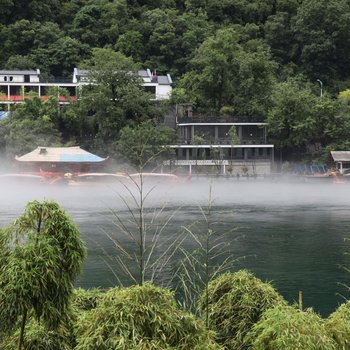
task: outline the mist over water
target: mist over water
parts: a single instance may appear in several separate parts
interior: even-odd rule
[[[350,275],[340,265],[350,267],[350,258],[344,253],[350,250],[350,243],[344,241],[344,237],[350,237],[350,183],[335,184],[330,182],[314,183],[276,182],[264,180],[226,179],[216,179],[200,178],[184,183],[156,186],[147,199],[146,204],[147,209],[161,208],[166,201],[165,213],[177,212],[166,233],[175,235],[180,227],[202,220],[199,208],[208,206],[210,187],[212,191],[213,209],[213,221],[217,222],[216,231],[229,231],[232,227],[237,227],[237,232],[231,236],[234,256],[246,257],[235,266],[236,269],[247,268],[264,280],[271,281],[280,293],[289,301],[297,300],[299,290],[303,291],[305,307],[312,307],[323,315],[331,313],[342,300],[338,293],[348,296],[346,290],[339,283],[350,284]],[[78,281],[78,285],[85,287],[101,286],[106,287],[114,285],[116,281],[103,259],[102,248],[110,254],[117,254],[105,232],[115,232],[111,210],[116,210],[126,221],[130,214],[120,197],[131,198],[123,185],[106,185],[74,187],[24,184],[20,182],[0,185],[0,225],[3,227],[20,215],[28,201],[48,199],[57,201],[69,213],[80,228],[82,237],[88,248],[88,257],[83,274]],[[164,279],[171,273],[170,269],[164,271]],[[137,194],[136,189],[131,185],[132,193]],[[191,247],[191,243],[186,240],[187,248]]]

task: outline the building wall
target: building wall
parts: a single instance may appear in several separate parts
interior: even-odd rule
[[[160,99],[158,100],[165,99],[169,99],[172,88],[170,85],[158,85],[156,89],[156,99]]]

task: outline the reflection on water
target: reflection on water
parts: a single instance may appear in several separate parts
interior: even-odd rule
[[[221,180],[212,182],[212,196],[214,200],[214,220],[219,223],[215,230],[227,231],[233,227],[238,227],[238,233],[232,234],[230,240],[242,236],[233,242],[233,254],[238,257],[247,256],[235,267],[248,269],[264,280],[272,281],[281,294],[290,301],[297,300],[299,290],[303,291],[305,307],[311,307],[325,315],[333,311],[342,299],[337,293],[346,295],[346,289],[339,284],[347,284],[350,279],[350,273],[345,272],[340,266],[350,266],[349,258],[344,253],[350,250],[350,245],[344,241],[344,237],[350,237],[350,184],[296,184]],[[114,255],[116,251],[104,232],[115,232],[111,209],[119,211],[126,221],[129,214],[119,195],[128,196],[127,192],[122,186],[116,187],[100,186],[96,188],[34,187],[16,185],[1,187],[0,215],[1,225],[4,226],[20,214],[28,200],[37,199],[52,199],[58,201],[69,213],[80,227],[82,236],[88,247],[88,257],[83,274],[77,283],[84,287],[100,286],[107,287],[116,283],[115,278],[106,265],[101,248]],[[175,185],[171,188],[157,187],[150,195],[147,201],[148,209],[161,207],[167,201],[167,212],[178,210],[166,232],[173,235],[179,228],[202,218],[198,206],[205,206],[208,201],[210,182],[203,179],[199,181],[193,180],[188,183]],[[164,274],[163,279],[168,278],[171,271],[170,267]],[[190,248],[191,242],[187,240],[185,244]]]

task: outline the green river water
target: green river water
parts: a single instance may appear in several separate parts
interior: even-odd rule
[[[277,290],[290,302],[297,300],[299,290],[303,291],[304,307],[312,307],[324,316],[332,312],[343,299],[349,296],[344,285],[350,284],[350,273],[345,271],[344,267],[350,267],[350,258],[345,254],[350,251],[350,243],[343,239],[350,236],[350,184],[331,184],[275,183],[263,181],[231,181],[223,180],[211,182],[206,179],[166,187],[158,187],[153,190],[146,202],[147,211],[154,213],[166,202],[162,215],[170,215],[176,211],[162,238],[175,237],[181,228],[198,221],[197,226],[204,224],[199,209],[207,207],[210,185],[212,189],[213,209],[212,220],[216,222],[215,227],[216,232],[225,232],[236,227],[235,232],[227,236],[226,240],[232,244],[231,254],[236,257],[246,257],[235,264],[234,269],[247,268],[262,280],[271,281]],[[21,213],[27,201],[33,199],[52,199],[58,201],[68,212],[80,228],[82,237],[88,247],[88,257],[83,272],[76,284],[85,288],[94,287],[108,287],[116,284],[116,279],[107,263],[106,255],[112,257],[116,255],[116,250],[108,236],[112,234],[119,238],[126,246],[130,243],[119,232],[114,224],[112,211],[117,211],[119,216],[126,223],[131,217],[120,196],[127,198],[128,194],[123,188],[106,186],[79,188],[52,187],[48,188],[32,188],[19,186],[1,188],[0,213],[1,226],[4,226]],[[179,258],[179,254],[175,254],[159,278],[160,283],[169,280],[171,272]],[[184,241],[185,248],[190,249],[194,243],[189,238]]]

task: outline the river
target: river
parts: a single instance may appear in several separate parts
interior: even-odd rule
[[[206,179],[194,180],[187,183],[165,187],[156,187],[150,194],[146,202],[146,209],[149,214],[148,219],[154,218],[163,206],[161,218],[172,216],[160,240],[166,241],[166,237],[174,237],[194,222],[198,222],[197,226],[203,225],[202,209],[207,207],[210,187],[213,202],[211,218],[214,230],[218,233],[235,229],[226,239],[231,243],[231,254],[235,257],[245,257],[235,264],[233,269],[247,268],[264,281],[270,281],[279,292],[290,302],[297,300],[299,290],[303,291],[303,302],[305,307],[311,307],[324,316],[329,315],[348,294],[344,284],[350,284],[350,273],[343,268],[350,268],[350,257],[345,253],[350,251],[350,243],[344,239],[350,236],[350,184],[333,184],[329,183],[315,184],[281,182],[224,180],[210,181]],[[80,229],[82,237],[88,247],[88,257],[77,285],[85,288],[94,287],[108,287],[116,284],[116,278],[111,271],[112,261],[117,255],[116,249],[108,236],[112,235],[128,245],[128,240],[120,234],[115,224],[116,216],[126,223],[131,217],[123,199],[132,207],[129,193],[122,187],[103,186],[84,188],[18,186],[1,187],[0,214],[0,223],[3,228],[22,212],[27,201],[34,199],[54,199],[66,209]],[[158,279],[167,280],[172,270],[168,267]],[[183,245],[189,250],[194,244],[188,236]],[[179,256],[175,254],[169,264],[174,265]]]

